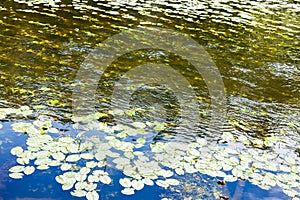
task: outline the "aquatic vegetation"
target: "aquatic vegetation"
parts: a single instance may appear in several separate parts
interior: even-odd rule
[[[292,197],[299,197],[300,177],[300,171],[299,158],[288,152],[282,153],[274,148],[278,142],[277,136],[269,136],[261,140],[251,141],[245,136],[236,136],[228,132],[224,132],[221,138],[220,144],[201,138],[195,138],[195,142],[156,142],[145,139],[152,127],[147,126],[152,123],[134,122],[130,125],[109,125],[96,119],[103,115],[96,114],[86,117],[72,117],[75,121],[73,126],[81,133],[74,137],[61,134],[57,131],[48,131],[53,129],[51,120],[42,121],[38,119],[31,122],[16,122],[11,125],[15,132],[25,132],[29,136],[26,141],[26,148],[18,146],[11,149],[11,154],[17,157],[16,161],[18,164],[9,169],[11,178],[20,179],[25,175],[32,175],[36,169],[45,171],[50,167],[59,166],[62,173],[54,179],[61,184],[63,190],[70,190],[70,195],[92,199],[99,199],[99,193],[102,184],[109,184],[114,180],[106,170],[108,166],[123,171],[124,177],[119,179],[119,184],[124,187],[121,192],[126,195],[131,195],[147,186],[157,185],[168,190],[169,186],[176,186],[182,184],[177,179],[173,178],[174,174],[180,175],[196,173],[206,174],[212,177],[217,177],[227,182],[234,182],[239,179],[247,180],[263,189],[267,190],[277,185],[282,188],[284,193]],[[271,150],[262,150],[250,147],[251,142],[261,147],[266,146]],[[129,141],[129,137],[144,138],[143,141],[137,140]],[[9,113],[17,113],[18,109],[5,110]],[[126,135],[118,134],[126,129]],[[139,150],[146,146],[149,150]],[[88,136],[94,130],[93,136]]]

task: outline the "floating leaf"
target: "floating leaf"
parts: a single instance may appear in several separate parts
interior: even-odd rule
[[[66,171],[72,168],[72,164],[67,163],[63,163],[60,168],[62,171]]]
[[[78,197],[85,197],[87,193],[86,191],[82,190],[77,190],[77,189],[71,192],[72,197],[73,196]]]
[[[29,163],[30,160],[27,158],[17,158],[16,162],[17,160],[17,164],[18,163],[22,165],[26,164],[30,164]]]
[[[223,132],[222,137],[223,140],[228,141],[235,141],[234,136],[229,132]]]
[[[98,165],[97,162],[93,161],[89,161],[91,162],[86,162],[86,167],[89,168],[93,168],[97,166]]]
[[[95,191],[91,191],[86,194],[86,196],[87,200],[98,200],[99,198],[99,194],[94,190]]]
[[[237,181],[237,177],[235,177],[231,175],[228,175],[224,177],[224,181],[229,182],[233,182]]]
[[[76,162],[82,158],[78,155],[76,154],[71,155],[67,156],[66,161],[69,162]]]
[[[207,140],[203,138],[197,138],[196,142],[197,140],[197,142],[200,146],[204,146],[207,145]]]
[[[19,173],[12,173],[8,175],[10,176],[10,177],[14,179],[19,179],[23,178],[23,175],[25,174]]]
[[[95,182],[99,182],[99,177],[94,175],[89,175],[88,178],[88,182],[92,182],[91,183]]]
[[[132,183],[132,187],[136,190],[140,190],[144,188],[144,182],[141,180],[133,180]]]
[[[90,153],[84,153],[80,154],[80,157],[84,159],[89,160],[94,158],[94,155]]]
[[[156,183],[158,186],[165,188],[169,187],[169,185],[166,181],[162,180],[157,180]]]
[[[142,179],[142,180],[145,185],[153,186],[154,184],[154,183],[151,179],[147,178],[146,178]]]
[[[15,167],[11,167],[9,170],[10,172],[15,173],[23,172],[25,168],[24,166],[13,166]]]
[[[127,187],[128,188],[132,186],[131,180],[128,178],[121,178],[119,181],[120,185],[121,185],[126,188]]]
[[[105,184],[109,184],[113,181],[112,180],[109,176],[105,175],[104,176],[100,176],[99,178],[100,182],[104,183]]]
[[[86,174],[90,173],[91,169],[87,167],[82,167],[79,172],[81,174]]]
[[[87,176],[86,174],[77,173],[75,176],[75,178],[78,182],[82,182],[82,181],[86,180]]]
[[[175,179],[166,179],[165,182],[170,185],[175,185],[173,186],[178,185],[181,183],[177,180]]]
[[[33,173],[34,173],[35,169],[33,166],[27,166],[26,168],[25,166],[24,173],[24,174],[29,175]]]
[[[53,153],[52,156],[55,160],[61,161],[65,159],[65,155],[64,154],[60,152],[55,152],[57,153]]]
[[[135,193],[133,188],[124,188],[121,192],[122,194],[129,195],[133,195]]]
[[[73,189],[74,183],[70,182],[66,183],[62,185],[62,190],[70,190],[72,187]]]
[[[47,131],[51,133],[55,133],[53,134],[59,133],[58,129],[52,127],[47,130]]]
[[[36,167],[38,168],[36,169],[43,170],[49,169],[49,166],[45,164],[44,165],[40,165]]]
[[[145,138],[139,138],[135,141],[137,141],[137,143],[142,145],[146,143],[146,142]]]
[[[184,170],[181,168],[176,168],[175,171],[178,175],[184,175]]]
[[[16,155],[17,156],[23,152],[23,148],[19,146],[15,146],[17,147],[12,148],[10,152],[11,152],[12,155]]]
[[[144,129],[146,126],[147,125],[141,122],[133,122],[132,125],[133,126],[138,129]]]

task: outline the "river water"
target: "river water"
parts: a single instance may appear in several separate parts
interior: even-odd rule
[[[279,1],[271,0],[265,1],[235,0],[213,1],[113,1],[52,1],[48,4],[41,1],[9,1],[0,1],[0,107],[16,107],[22,105],[32,106],[43,105],[42,113],[52,117],[60,123],[70,123],[69,116],[72,112],[73,97],[74,89],[77,83],[77,72],[86,62],[89,54],[99,47],[101,43],[124,31],[143,27],[162,28],[183,34],[197,42],[208,54],[220,73],[225,90],[224,102],[225,108],[224,122],[221,126],[221,131],[229,131],[236,135],[245,135],[250,138],[261,138],[274,134],[279,136],[289,149],[299,150],[300,114],[300,1]],[[165,133],[157,135],[156,140],[167,140],[171,138],[193,140],[195,135],[211,138],[218,137],[210,125],[209,116],[214,114],[211,108],[211,97],[206,81],[190,62],[171,52],[161,49],[139,49],[120,56],[106,69],[97,85],[94,100],[97,111],[108,113],[113,105],[112,95],[122,75],[140,65],[151,63],[162,63],[173,68],[183,76],[195,93],[200,112],[200,123],[191,131],[187,129],[174,129],[180,120],[180,103],[174,94],[164,87],[142,87],[133,93],[130,100],[131,107],[147,110],[137,116],[141,119],[165,122],[170,125]],[[186,119],[192,121],[199,111],[190,108]],[[187,98],[194,98],[187,89],[181,94]],[[116,121],[108,117],[105,121],[113,123]],[[128,119],[120,119],[119,122],[126,123]],[[179,48],[179,46],[174,46],[174,52]],[[158,71],[157,76],[163,77]]]

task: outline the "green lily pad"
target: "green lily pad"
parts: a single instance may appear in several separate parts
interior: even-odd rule
[[[135,193],[133,188],[127,188],[129,187],[125,188],[122,190],[121,191],[122,194],[127,195],[133,195]]]
[[[13,166],[15,167],[11,167],[9,170],[10,172],[15,173],[23,172],[25,168],[24,166]]]
[[[26,168],[25,166],[24,173],[24,174],[29,175],[33,173],[34,173],[35,169],[33,166],[27,166]]]
[[[24,174],[20,173],[10,173],[9,176],[10,177],[14,179],[19,179],[23,178]]]
[[[89,191],[86,195],[87,200],[98,200],[99,199],[99,195],[95,190],[93,191]]]
[[[130,188],[132,185],[131,180],[128,178],[121,178],[119,181],[120,185],[121,185],[126,188]]]

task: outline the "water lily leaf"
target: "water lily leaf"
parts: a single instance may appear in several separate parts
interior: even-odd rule
[[[75,187],[76,190],[83,190],[87,188],[88,183],[86,182],[84,182],[80,181],[82,182],[77,182],[74,187]]]
[[[67,163],[63,163],[60,168],[62,171],[66,171],[72,168],[72,164]]]
[[[124,158],[120,157],[115,159],[111,162],[113,162],[117,164],[122,166],[129,165],[130,164],[130,160],[126,158]]]
[[[296,196],[300,194],[296,191],[292,189],[284,189],[283,192],[289,196],[291,197],[295,197]]]
[[[101,152],[95,154],[95,156],[96,160],[101,161],[105,159],[106,157],[107,156],[103,153],[99,153]]]
[[[207,140],[203,138],[197,138],[196,142],[201,146],[203,146],[207,145]]]
[[[57,140],[61,143],[69,144],[74,143],[74,138],[68,137],[61,137]]]
[[[146,126],[147,125],[142,122],[133,122],[131,125],[138,129],[144,129]]]
[[[74,143],[70,143],[72,144],[68,144],[67,149],[70,153],[78,153],[80,150],[78,145]]]
[[[37,166],[37,169],[42,170],[50,169],[49,168],[49,166],[45,164]]]
[[[79,172],[81,174],[86,174],[90,173],[91,169],[86,167],[82,167]]]
[[[76,162],[82,158],[78,155],[76,154],[71,155],[67,156],[66,161],[69,162]]]
[[[134,157],[134,155],[132,151],[126,151],[125,153],[124,151],[124,156],[129,159],[133,159]]]
[[[122,194],[127,195],[133,195],[135,193],[133,188],[124,188],[121,192]]]
[[[60,161],[56,160],[52,160],[47,164],[50,166],[59,166],[63,163]]]
[[[23,178],[23,175],[25,174],[19,173],[10,173],[9,176],[14,179],[19,179]]]
[[[139,138],[135,141],[139,144],[144,145],[146,142],[145,138]]]
[[[132,185],[131,180],[128,178],[121,178],[119,181],[120,185],[121,185],[126,188],[130,188]]]
[[[88,182],[92,182],[91,183],[95,182],[99,182],[99,177],[94,175],[89,175],[88,178]]]
[[[130,183],[132,183],[132,187],[136,190],[140,190],[144,188],[144,182],[141,180],[134,180]]]
[[[47,131],[51,133],[55,133],[53,134],[59,133],[58,129],[52,127],[47,130]]]
[[[113,181],[112,180],[109,176],[105,175],[104,176],[100,176],[99,178],[100,182],[104,183],[105,184],[109,184]]]
[[[283,171],[284,172],[290,172],[291,170],[291,168],[287,165],[279,165],[279,170]]]
[[[237,177],[235,177],[232,175],[228,175],[224,177],[224,181],[229,182],[233,182],[237,181]]]
[[[110,151],[107,151],[106,155],[112,158],[117,158],[121,155],[119,153]]]
[[[62,190],[70,190],[72,187],[73,189],[74,183],[69,182],[62,185]]]
[[[158,132],[159,132],[165,129],[165,124],[163,123],[155,122],[154,128],[153,129]]]
[[[222,137],[223,140],[228,141],[235,141],[234,136],[229,132],[223,132]]]
[[[120,109],[115,109],[113,110],[109,110],[108,113],[112,115],[124,115],[124,111]]]
[[[91,162],[86,162],[86,167],[91,169],[92,168],[96,167],[98,164],[98,163],[94,161],[89,161]]]
[[[16,162],[22,165],[26,164],[30,164],[29,163],[30,160],[27,158],[17,158]]]
[[[193,156],[199,157],[200,156],[200,152],[197,150],[193,148],[189,150],[188,153]]]
[[[13,173],[23,172],[25,168],[24,166],[14,166],[10,168],[9,171]]]
[[[232,171],[233,176],[237,177],[241,177],[243,174],[244,173],[240,170],[236,168],[233,168]]]
[[[177,180],[175,179],[174,179],[167,179],[165,180],[167,184],[171,185],[175,185],[173,186],[178,185],[181,183]]]
[[[90,183],[87,183],[89,184],[86,184],[84,189],[88,191],[93,191],[97,188],[97,184],[92,183],[94,184]]]
[[[169,187],[169,185],[166,181],[162,180],[157,180],[156,183],[158,186],[165,188]]]
[[[241,135],[236,139],[239,141],[247,145],[251,143],[250,142],[246,136],[245,135]]]
[[[84,153],[80,154],[80,157],[84,159],[89,160],[94,158],[94,155],[90,153]]]
[[[160,175],[166,178],[173,176],[175,174],[170,170],[161,170],[159,173]]]
[[[19,146],[15,146],[17,147],[12,148],[10,152],[12,153],[10,154],[17,156],[23,152],[23,148]]]
[[[34,173],[35,169],[33,166],[27,166],[26,168],[25,166],[24,173],[24,174],[29,175],[33,173]]]
[[[77,190],[77,189],[71,192],[72,197],[73,196],[78,197],[85,197],[87,193],[86,191],[82,190]]]
[[[46,165],[52,160],[47,157],[41,157],[33,162],[35,163],[33,164],[38,165],[42,165],[46,164]]]
[[[91,191],[86,194],[86,196],[87,200],[98,200],[99,198],[99,194],[94,190],[95,191]]]
[[[128,135],[126,131],[121,131],[123,132],[119,132],[116,136],[116,137],[121,138],[126,138]]]
[[[77,173],[75,176],[75,178],[78,182],[82,182],[82,181],[86,180],[87,176],[86,174]]]
[[[178,175],[184,175],[185,172],[184,171],[182,168],[176,168],[175,171]]]
[[[224,172],[219,170],[220,171],[216,171],[216,176],[219,177],[225,177],[226,176],[226,172],[225,174]]]
[[[153,186],[154,184],[154,183],[151,179],[147,178],[146,178],[142,179],[142,180],[145,185]]]
[[[65,183],[64,176],[62,175],[58,175],[60,176],[56,176],[55,179],[58,183],[63,184]]]
[[[55,152],[57,153],[53,153],[52,156],[55,160],[62,161],[65,159],[65,155],[64,154],[60,152]]]

